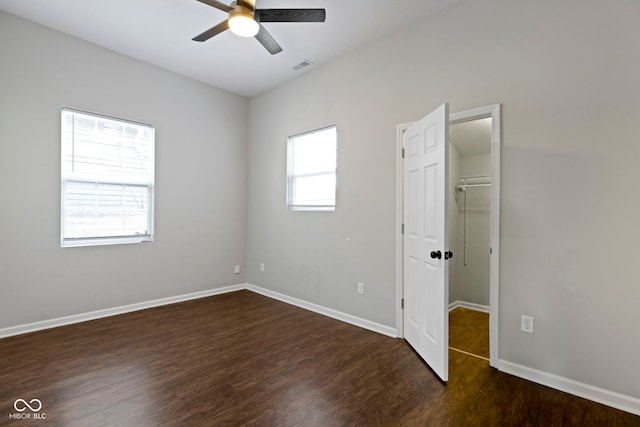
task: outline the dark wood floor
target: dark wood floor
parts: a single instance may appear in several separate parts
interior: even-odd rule
[[[107,426],[356,426],[640,426],[639,417],[547,388],[492,370],[484,360],[450,351],[450,380],[447,385],[440,383],[403,340],[390,338],[246,291],[242,291],[0,340],[0,425]],[[7,419],[17,398],[41,400],[46,421],[13,420]]]
[[[489,314],[461,307],[459,307],[449,312],[449,346],[451,350],[466,352],[487,359],[489,358]]]

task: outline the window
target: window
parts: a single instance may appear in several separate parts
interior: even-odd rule
[[[62,179],[61,204],[61,246],[80,246],[125,243],[135,243],[153,240],[154,130],[152,126],[71,109],[63,108],[61,116],[61,175]]]
[[[335,211],[336,178],[337,133],[335,126],[329,127],[290,137],[288,143],[287,190],[287,204],[291,210],[322,210]]]

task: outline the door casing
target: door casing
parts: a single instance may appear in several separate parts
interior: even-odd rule
[[[499,357],[499,301],[500,217],[500,165],[501,131],[501,104],[494,104],[486,106],[450,114],[450,125],[479,119],[492,118],[491,147],[491,163],[492,175],[490,221],[490,244],[491,248],[490,263],[490,323],[489,327],[490,343],[490,366],[497,368]],[[403,147],[403,132],[415,122],[398,124],[396,140],[396,258],[396,326],[398,338],[404,338],[404,331],[402,301],[404,293],[403,250],[403,221],[404,189],[403,174],[404,168]]]

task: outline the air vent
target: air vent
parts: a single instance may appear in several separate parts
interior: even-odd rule
[[[293,70],[297,71],[313,64],[311,61],[304,59],[298,64],[292,67],[293,69]]]

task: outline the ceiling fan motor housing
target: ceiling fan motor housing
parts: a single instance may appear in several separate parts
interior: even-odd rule
[[[245,37],[254,37],[258,32],[259,26],[254,17],[254,11],[250,8],[234,2],[230,5],[232,8],[229,12],[229,24],[231,31],[238,35]]]
[[[232,9],[229,13],[229,17],[233,17],[237,15],[241,15],[249,17],[253,19],[254,15],[254,11],[250,8],[242,5],[240,5],[235,2],[234,2],[229,5],[233,8]]]

